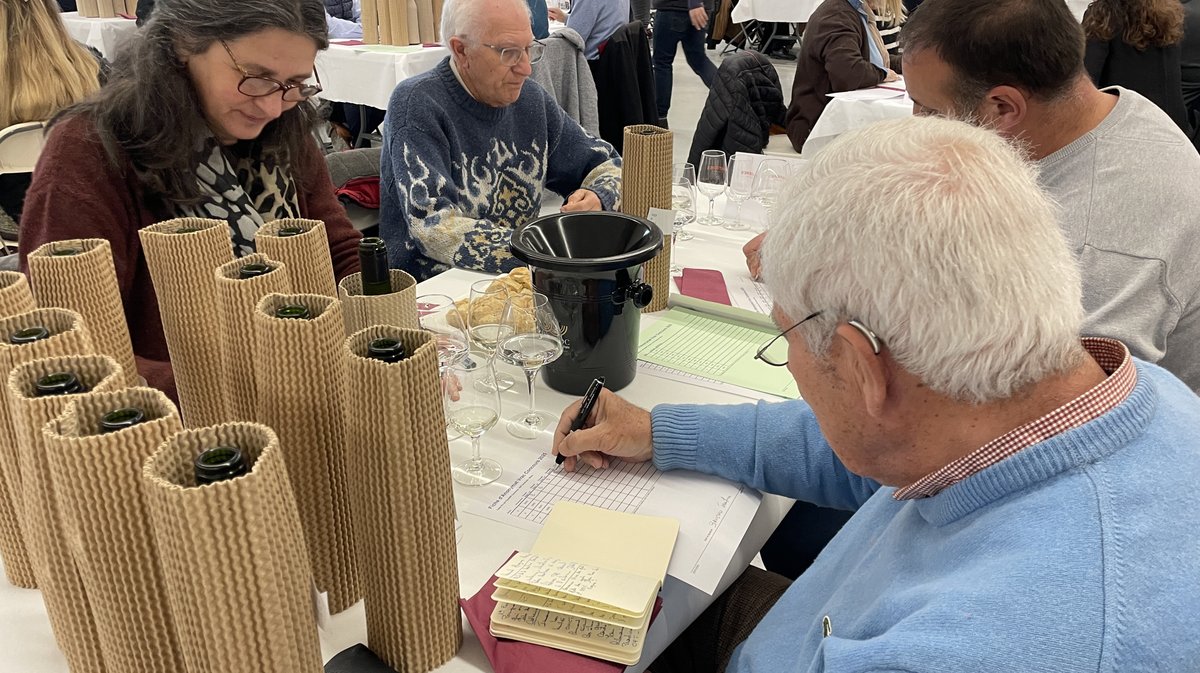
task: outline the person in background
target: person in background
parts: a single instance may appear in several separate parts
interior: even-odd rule
[[[136,19],[136,25],[140,27],[148,21],[155,6],[155,0],[137,0],[135,11]]]
[[[785,119],[787,134],[795,150],[800,152],[812,129],[829,100],[828,94],[871,87],[896,78],[895,69],[876,26],[875,16],[867,0],[824,0],[810,16],[801,41],[800,52],[792,87],[791,101]]]
[[[0,95],[0,129],[24,122],[49,120],[60,110],[84,98],[100,87],[101,65],[86,48],[69,37],[60,17],[60,8],[54,0],[0,0],[0,26],[4,27],[5,39],[0,40]],[[0,233],[10,240],[18,240],[18,226],[31,177],[29,173],[0,174]]]
[[[1184,10],[1179,0],[1094,0],[1085,10],[1082,25],[1087,41],[1084,61],[1087,72],[1097,87],[1120,86],[1137,92],[1156,104],[1186,133],[1190,128],[1183,99],[1180,44],[1183,37]]]
[[[601,47],[612,34],[627,23],[630,9],[629,0],[576,0],[568,14],[558,7],[548,8],[549,19],[562,23],[579,33],[585,44],[584,54],[586,59],[595,61],[599,56]]]
[[[1200,560],[1193,535],[1200,525],[1200,399],[1167,370],[1135,358],[1119,340],[1081,337],[1080,271],[1059,227],[1055,205],[1037,186],[1037,169],[999,135],[958,121],[909,117],[847,132],[819,153],[781,198],[762,254],[778,332],[759,352],[759,360],[789,369],[804,400],[736,405],[659,404],[647,412],[604,390],[584,429],[570,433],[580,402],[565,409],[554,434],[552,452],[565,457],[563,469],[650,460],[660,470],[694,470],[800,500],[856,511],[807,572],[793,582],[751,566],[648,667],[655,673],[751,673],[925,671],[1100,673],[1191,670],[1200,658],[1200,613],[1183,607],[1200,603]]]
[[[363,35],[360,0],[353,0],[349,2],[326,0],[325,7],[328,35],[330,39],[361,39]],[[337,5],[333,8],[337,13],[330,13],[331,5]]]
[[[690,68],[700,77],[706,88],[711,86],[717,74],[717,68],[707,57],[704,47],[706,27],[713,9],[713,0],[654,0],[653,37],[652,43],[654,80],[657,110],[661,125],[665,127],[671,102],[673,79],[673,64],[679,44],[683,49],[685,58]]]
[[[1200,0],[1182,0],[1184,16],[1183,38],[1181,44],[1181,83],[1184,103],[1189,115],[1189,120],[1194,129],[1200,128]]]
[[[320,89],[314,68],[316,52],[328,45],[322,0],[158,0],[152,17],[128,44],[105,87],[88,99],[64,110],[53,122],[26,200],[20,245],[22,266],[28,253],[50,241],[79,238],[105,238],[111,243],[115,268],[139,370],[152,386],[175,393],[155,292],[137,231],[156,222],[177,217],[217,218],[227,222],[235,255],[253,252],[256,232],[267,220],[298,217],[324,221],[335,271],[339,278],[358,270],[357,245],[359,238],[335,195],[325,163],[311,131],[316,120],[311,99]]]
[[[531,22],[531,28],[534,38],[540,40],[549,37],[549,28],[548,5],[547,0],[525,0],[528,6]],[[556,3],[557,8],[557,0],[550,0]]]
[[[902,26],[907,17],[907,11],[902,0],[871,0],[871,5],[875,18],[876,26],[888,55],[889,63],[898,69],[901,67],[900,34]]]
[[[453,266],[494,273],[511,270],[520,264],[508,250],[513,229],[538,215],[545,188],[564,196],[563,212],[614,210],[619,207],[621,160],[611,144],[588,135],[541,86],[529,79],[532,64],[541,58],[543,45],[533,39],[523,0],[447,0],[442,11],[441,35],[452,53],[432,70],[401,82],[390,97],[382,157],[380,234],[387,242],[392,265],[422,280]]]

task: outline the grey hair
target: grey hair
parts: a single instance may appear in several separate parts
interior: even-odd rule
[[[194,202],[200,195],[194,171],[198,157],[191,152],[209,131],[200,100],[180,54],[190,55],[202,53],[219,40],[232,41],[268,29],[280,29],[311,38],[318,50],[329,47],[323,2],[319,0],[157,0],[150,18],[118,54],[108,82],[96,95],[59,115],[85,114],[92,118],[108,155],[113,158],[128,155],[143,185],[168,204]],[[313,140],[309,133],[316,117],[312,101],[304,101],[268,124],[256,141],[264,159],[288,165]],[[310,176],[295,176],[302,181]]]
[[[448,42],[450,37],[471,38],[478,39],[483,28],[479,24],[482,18],[481,5],[485,3],[493,3],[499,0],[447,0],[443,3],[440,30],[440,37],[443,42]],[[519,6],[527,17],[531,18],[531,11],[527,3],[523,0],[507,0],[515,6]]]
[[[859,319],[878,334],[897,363],[938,393],[959,401],[981,403],[1008,398],[1029,384],[1077,365],[1083,356],[1078,336],[1083,317],[1080,273],[1057,222],[1055,206],[1037,185],[1036,167],[997,134],[956,121],[930,117],[917,117],[880,123],[842,135],[821,152],[785,193],[762,249],[765,279],[778,307],[794,320],[818,309],[823,314],[799,330],[815,358],[824,359],[838,322]]]

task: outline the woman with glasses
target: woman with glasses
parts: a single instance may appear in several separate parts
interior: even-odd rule
[[[100,237],[110,241],[139,370],[149,383],[173,393],[173,382],[155,294],[137,233],[139,229],[165,219],[188,216],[227,220],[236,256],[252,253],[257,229],[274,218],[301,217],[325,221],[335,270],[340,277],[357,270],[356,244],[359,238],[335,197],[323,158],[310,132],[316,116],[310,98],[321,90],[314,64],[316,53],[328,44],[322,0],[159,0],[149,21],[118,56],[107,85],[90,98],[61,112],[53,122],[27,197],[22,223],[21,257],[48,241]]]

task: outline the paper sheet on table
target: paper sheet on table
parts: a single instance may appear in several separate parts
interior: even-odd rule
[[[679,531],[666,573],[708,594],[714,592],[761,503],[761,495],[754,489],[716,477],[688,471],[659,472],[651,463],[632,464],[614,460],[607,470],[595,470],[583,465],[575,472],[567,472],[548,454],[540,454],[507,490],[488,505],[468,504],[467,510],[487,518],[530,530],[538,531],[558,501],[578,502],[609,510],[672,518],[679,521]]]
[[[757,391],[708,378],[699,376],[668,367],[639,360],[636,365],[639,375],[648,375],[667,380],[676,381],[725,393],[742,396],[750,400],[758,400],[763,398],[763,394]]]
[[[898,87],[894,88],[873,87],[871,88],[826,94],[830,97],[846,101],[866,101],[881,100],[906,96],[906,91]],[[889,86],[894,83],[888,83]]]
[[[799,398],[798,387],[787,368],[767,365],[754,357],[760,347],[777,334],[776,328],[749,324],[740,320],[703,313],[683,308],[671,308],[651,324],[642,329],[638,359],[789,399]],[[732,307],[724,307],[728,310],[739,310]]]

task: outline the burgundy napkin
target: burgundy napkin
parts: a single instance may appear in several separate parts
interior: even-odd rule
[[[681,277],[676,280],[681,294],[691,297],[725,305],[731,305],[725,281],[720,271],[708,269],[684,268]]]
[[[557,673],[619,673],[625,670],[623,665],[535,644],[506,639],[498,639],[490,634],[490,617],[497,603],[490,597],[496,591],[495,582],[497,578],[494,574],[479,592],[469,599],[460,599],[460,603],[468,619],[496,673],[521,673],[531,671],[553,671]],[[661,609],[662,601],[661,596],[656,599],[651,618],[651,624]]]
[[[365,45],[366,43],[361,40],[353,39],[337,39],[333,40],[329,40],[334,44],[345,46],[356,46]]]

